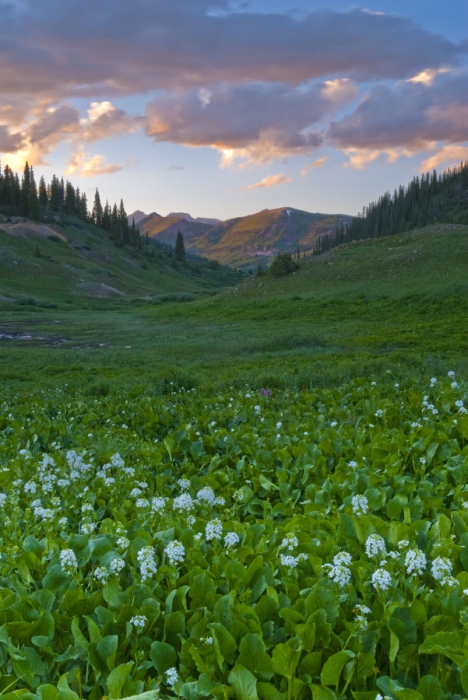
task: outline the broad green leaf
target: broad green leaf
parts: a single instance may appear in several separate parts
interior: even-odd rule
[[[439,680],[435,677],[429,674],[422,677],[417,689],[418,692],[423,696],[424,700],[442,700],[445,696],[443,689]],[[462,670],[461,679],[466,694],[463,679],[463,668]]]
[[[256,676],[259,680],[270,680],[274,674],[271,657],[267,654],[265,644],[260,634],[248,634],[243,637],[239,647],[239,652],[238,663],[244,666]]]
[[[419,649],[419,654],[441,654],[446,656],[453,661],[461,668],[464,664],[464,660],[462,644],[458,632],[438,632],[427,637]]]
[[[320,677],[322,685],[339,687],[338,686],[341,674],[344,667],[349,661],[351,657],[348,653],[341,651],[328,658],[323,667]]]
[[[156,641],[151,644],[150,657],[159,675],[163,675],[168,669],[176,666],[177,658],[177,654],[173,647],[166,643]]]
[[[257,680],[251,672],[241,666],[236,666],[230,673],[228,677],[228,682],[235,688],[237,700],[258,700],[257,687]]]
[[[122,690],[126,680],[133,667],[133,661],[125,664],[121,664],[111,671],[106,680],[110,699],[113,700],[119,700],[121,697]]]
[[[282,643],[275,646],[273,653],[272,662],[273,671],[289,679],[293,677],[297,667],[300,658],[301,652],[293,649],[287,644]]]

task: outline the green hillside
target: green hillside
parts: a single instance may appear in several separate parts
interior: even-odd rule
[[[0,337],[0,353],[3,368],[0,378],[19,383],[34,381],[39,375],[45,382],[58,375],[71,386],[84,390],[97,382],[130,388],[136,384],[160,386],[162,380],[188,387],[207,382],[215,387],[274,386],[278,387],[327,385],[362,376],[404,378],[410,372],[435,374],[450,369],[468,373],[468,277],[466,270],[468,255],[468,226],[449,225],[429,227],[397,236],[352,243],[320,256],[302,259],[297,273],[276,280],[269,275],[243,277],[237,285],[214,296],[198,295],[189,303],[154,304],[142,298],[111,296],[83,309],[73,288],[63,295],[50,290],[49,299],[75,300],[75,306],[59,303],[59,309],[23,306],[0,299]],[[26,286],[16,274],[14,292],[32,293],[30,280]],[[20,334],[29,335],[27,355]],[[22,242],[29,245],[29,260],[35,262],[30,241]],[[64,245],[50,240],[49,246]]]
[[[158,215],[152,214],[140,221],[139,226],[141,232],[144,236],[148,235],[151,239],[170,244],[174,246],[177,234],[180,229],[184,237],[185,246],[188,251],[193,251],[197,248],[193,244],[193,239],[201,236],[212,227],[210,225],[198,222],[192,222],[177,215],[170,215],[166,217],[161,217]],[[203,251],[198,251],[203,255]]]
[[[109,234],[90,223],[71,217],[65,219],[63,225],[34,222],[23,217],[15,217],[8,223],[6,219],[0,225],[0,293],[4,299],[21,303],[29,297],[42,302],[71,303],[89,302],[93,299],[123,300],[132,297],[151,297],[168,293],[206,293],[235,283],[243,277],[238,273],[202,260],[191,260],[184,263],[175,262],[171,249],[163,246],[117,247],[111,242]]]

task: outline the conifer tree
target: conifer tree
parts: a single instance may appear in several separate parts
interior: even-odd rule
[[[39,202],[35,178],[32,166],[29,169],[29,176],[30,180],[29,184],[28,201],[28,215],[32,218],[36,220],[40,219],[40,211]]]
[[[21,184],[21,213],[25,216],[29,216],[29,199],[31,179],[29,166],[28,161],[26,161],[23,173]]]
[[[39,183],[39,203],[42,207],[47,208],[49,202],[46,183],[44,177],[45,176],[41,176]]]
[[[96,189],[94,201],[92,213],[92,218],[95,225],[102,228],[103,216],[103,210],[98,189],[97,187]]]
[[[185,262],[185,247],[184,242],[183,235],[179,229],[177,235],[174,254],[175,254],[175,259],[180,262]]]

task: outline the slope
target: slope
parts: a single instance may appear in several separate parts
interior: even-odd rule
[[[92,225],[71,217],[64,219],[64,225],[39,223],[20,217],[13,217],[13,221],[0,223],[0,295],[7,299],[20,301],[30,297],[51,302],[78,302],[85,299],[111,299],[169,293],[206,293],[236,282],[242,276],[229,269],[215,266],[207,260],[190,260],[183,264],[174,261],[172,250],[164,246],[144,246],[140,249],[128,246],[118,248],[112,244],[108,234]]]

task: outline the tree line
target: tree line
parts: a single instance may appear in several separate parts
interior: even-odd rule
[[[415,177],[407,187],[401,186],[392,193],[387,192],[376,201],[371,203],[356,216],[349,225],[342,223],[332,232],[319,237],[313,250],[313,254],[318,255],[343,243],[351,241],[393,235],[436,223],[457,223],[468,224],[468,160],[456,168],[447,170],[440,174],[435,171]]]
[[[52,219],[59,214],[61,219],[64,215],[74,216],[86,222],[91,223],[109,233],[115,244],[119,246],[126,245],[141,246],[140,233],[134,221],[129,225],[123,201],[111,207],[107,201],[102,205],[98,189],[96,188],[94,200],[90,211],[86,192],[81,192],[79,187],[74,187],[72,183],[54,175],[48,185],[42,175],[37,186],[33,167],[26,162],[21,178],[7,165],[2,169],[0,164],[0,211],[10,216],[25,216],[39,221]]]

